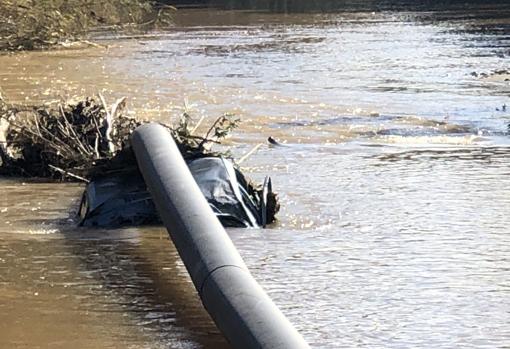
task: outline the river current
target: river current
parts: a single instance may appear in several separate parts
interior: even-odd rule
[[[8,101],[36,103],[101,92],[110,101],[126,95],[133,116],[173,123],[185,108],[196,119],[210,121],[227,112],[237,114],[243,123],[225,143],[238,158],[260,143],[265,144],[243,163],[246,172],[258,182],[270,174],[283,206],[277,223],[267,229],[227,230],[253,274],[313,348],[508,348],[510,341],[510,104],[510,64],[510,9],[487,7],[479,10],[430,12],[341,12],[325,14],[274,14],[249,11],[181,10],[175,14],[175,28],[142,35],[93,34],[100,47],[19,53],[0,56],[0,92]],[[203,308],[185,270],[163,227],[104,230],[77,228],[74,215],[83,186],[76,184],[52,184],[14,179],[0,179],[0,348],[229,348]],[[270,147],[265,140],[271,135],[285,146]]]

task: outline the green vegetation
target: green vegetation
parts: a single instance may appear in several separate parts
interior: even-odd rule
[[[82,37],[90,28],[105,26],[123,27],[127,25],[132,25],[143,28],[170,23],[169,7],[156,7],[155,2],[148,0],[12,0],[0,0],[0,50],[38,49],[53,45],[65,39],[76,39]]]

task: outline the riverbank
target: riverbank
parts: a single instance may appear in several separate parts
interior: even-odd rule
[[[65,0],[55,1],[45,0],[41,1],[27,0],[16,1],[10,0],[0,0],[0,51],[27,50],[46,48],[67,40],[73,41],[86,37],[87,31],[95,27],[109,27],[113,29],[117,27],[134,26],[140,29],[148,28],[160,25],[167,25],[171,20],[169,7],[157,7],[155,2],[148,0],[114,0],[106,2],[95,0],[86,1],[82,0]]]

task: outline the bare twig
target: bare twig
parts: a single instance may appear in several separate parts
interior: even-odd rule
[[[215,121],[208,130],[203,138],[205,140],[199,145],[202,146],[209,138],[210,133],[214,130],[217,125],[218,124],[226,117],[223,115],[221,116],[215,120]]]
[[[202,116],[190,132],[191,135],[193,135],[202,123],[205,118],[205,115],[202,115]]]
[[[69,132],[67,136],[74,139],[79,148],[81,148],[83,154],[86,155],[90,154],[90,146],[89,149],[86,149],[86,146],[82,143],[80,139],[76,133],[73,126],[71,125],[67,119],[67,117],[63,108],[61,104],[60,103],[59,108],[59,109]]]
[[[109,151],[112,156],[115,152],[115,147],[112,141],[111,135],[112,131],[113,123],[113,117],[111,113],[109,111],[105,99],[101,93],[98,93],[99,96],[104,108],[106,113],[105,126],[106,126],[105,137],[108,143]]]
[[[112,119],[114,119],[115,118],[118,111],[122,110],[125,106],[127,98],[128,97],[124,97],[120,98],[112,105],[110,114]]]
[[[7,134],[9,126],[9,125],[8,121],[3,118],[0,118],[0,160],[2,161],[2,165],[3,165],[8,161],[7,148]]]
[[[98,151],[99,144],[99,140],[100,134],[98,134],[100,133],[96,134],[94,148],[95,158],[98,159],[100,158],[99,149]]]
[[[38,134],[42,136],[41,133],[39,125],[38,119],[36,115],[34,115],[34,123],[36,127]]]
[[[257,151],[261,148],[260,147],[264,145],[264,143],[260,143],[255,146],[248,152],[240,158],[237,162],[238,165],[240,165],[247,159]]]
[[[90,181],[78,175],[72,173],[68,171],[62,169],[50,164],[48,167],[65,175],[77,179],[86,183],[89,183]]]
[[[59,151],[63,149],[57,144],[51,140],[46,138],[41,134],[36,133],[29,128],[22,126],[17,124],[12,121],[9,121],[10,125],[11,125],[17,128],[23,132],[26,132],[38,138],[44,142],[44,143],[49,144],[53,146],[55,150]],[[71,152],[71,156],[73,156],[73,151],[64,143],[65,148],[64,149]],[[41,125],[41,128],[52,136],[52,134]]]

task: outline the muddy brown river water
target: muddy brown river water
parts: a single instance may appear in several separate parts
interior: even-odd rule
[[[186,107],[194,117],[212,119],[225,112],[234,112],[244,121],[227,143],[238,157],[271,135],[287,145],[283,147],[263,147],[243,164],[251,176],[259,181],[270,174],[283,202],[278,223],[268,229],[229,229],[229,234],[258,281],[314,348],[508,348],[510,341],[510,141],[507,125],[510,121],[510,82],[503,76],[484,77],[483,73],[510,68],[510,10],[502,6],[469,12],[345,12],[326,14],[279,14],[207,10],[182,10],[176,14],[176,26],[170,30],[133,36],[97,33],[96,40],[105,47],[0,55],[0,86],[3,96],[13,102],[44,102],[74,95],[102,92],[108,100],[127,95],[133,116],[164,121],[173,120]],[[0,348],[229,348],[202,307],[186,272],[164,230],[160,227],[101,230],[78,229],[73,215],[83,186],[76,184],[52,184],[0,178]]]

